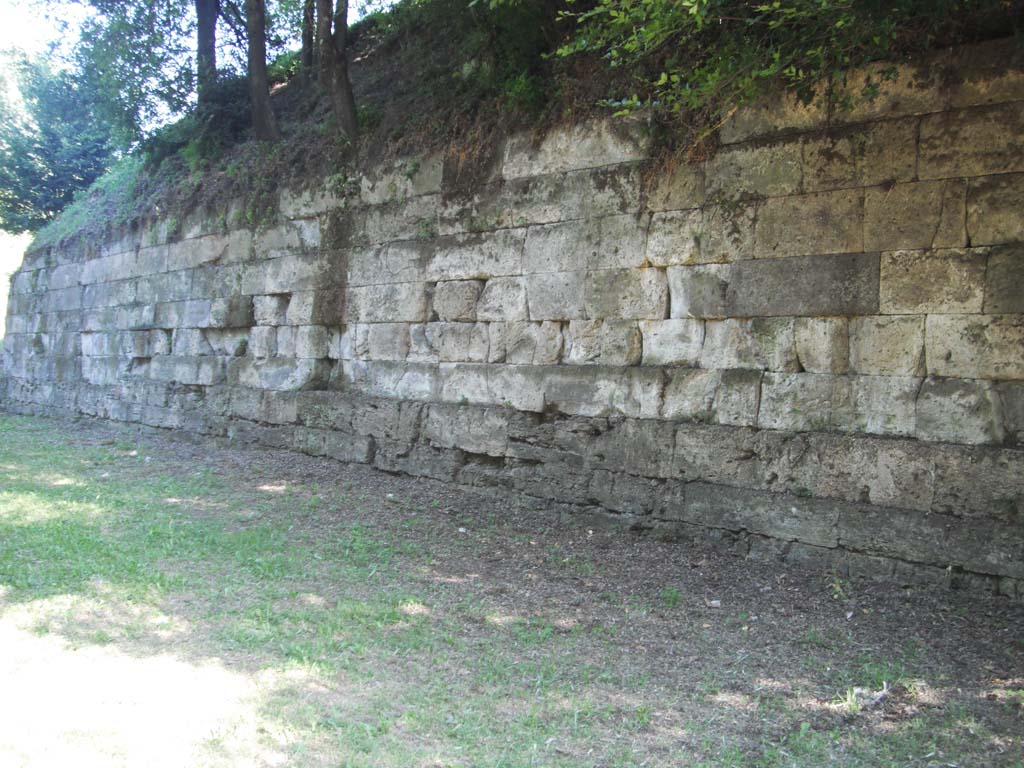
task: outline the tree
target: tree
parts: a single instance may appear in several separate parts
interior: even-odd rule
[[[89,186],[110,167],[116,156],[111,131],[94,109],[99,99],[89,86],[65,71],[53,70],[45,60],[23,57],[12,62],[13,81],[0,91],[0,229],[13,233],[38,230],[72,202],[75,193]]]
[[[194,0],[197,25],[197,96],[199,104],[203,106],[208,99],[212,88],[216,81],[217,75],[216,40],[216,27],[220,9],[218,0]]]
[[[348,7],[348,0],[337,0],[336,8],[332,11],[332,0],[316,0],[318,50],[320,57],[320,81],[322,86],[328,93],[334,113],[342,133],[350,141],[356,138],[358,131],[358,125],[354,97],[348,72],[346,48],[348,27],[347,23]]]
[[[280,137],[275,117],[270,104],[266,57],[266,10],[264,0],[246,0],[246,13],[248,37],[248,81],[253,129],[256,138],[260,140],[273,140]]]
[[[315,64],[314,39],[315,33],[315,0],[303,0],[303,13],[301,27],[301,49],[300,53],[301,75],[304,83],[308,85],[312,82],[312,77]]]

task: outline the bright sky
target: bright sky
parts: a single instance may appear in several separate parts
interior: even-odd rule
[[[66,37],[60,26],[62,20],[75,28],[77,24],[85,15],[85,9],[80,6],[62,6],[59,15],[46,5],[24,0],[0,0],[0,49],[18,48],[31,53],[43,53],[51,42],[58,41]]]

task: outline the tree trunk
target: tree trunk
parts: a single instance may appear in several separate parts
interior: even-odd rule
[[[315,23],[315,0],[304,0],[302,25],[301,30],[301,74],[303,82],[308,85],[312,81],[315,59],[314,49]]]
[[[253,129],[256,138],[260,140],[274,140],[279,138],[278,127],[270,104],[266,57],[265,0],[246,0],[246,9],[248,40],[248,79]]]
[[[320,57],[320,83],[329,94],[333,110],[343,135],[350,140],[354,140],[358,133],[358,125],[353,94],[348,74],[346,50],[348,0],[338,0],[337,9],[332,9],[332,0],[316,0],[318,43]],[[334,29],[332,34],[332,20]]]
[[[199,105],[203,106],[207,103],[211,89],[217,79],[216,50],[216,25],[219,12],[219,0],[194,0],[195,10],[197,18],[197,93]]]

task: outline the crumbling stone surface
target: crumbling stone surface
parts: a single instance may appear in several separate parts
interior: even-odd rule
[[[499,147],[491,174],[467,191],[438,156],[407,158],[370,170],[346,196],[326,188],[281,193],[277,219],[261,229],[224,230],[221,212],[197,211],[170,238],[165,223],[29,254],[12,280],[0,389],[2,407],[15,412],[79,414],[293,449],[384,469],[536,496],[583,515],[599,508],[634,525],[743,534],[770,555],[909,578],[949,568],[970,575],[965,581],[1020,597],[1024,591],[1024,260],[1024,75],[1000,65],[998,44],[942,54],[924,66],[900,65],[897,79],[879,78],[874,66],[850,76],[847,88],[876,77],[877,98],[850,106],[772,99],[738,110],[722,128],[718,153],[659,176],[648,173],[650,127],[642,120],[592,122],[554,131],[542,140],[516,135]]]

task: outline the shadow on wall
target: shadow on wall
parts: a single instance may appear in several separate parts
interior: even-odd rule
[[[15,235],[0,231],[0,312],[6,317],[7,306],[11,276],[20,265],[25,251],[31,242],[32,236],[27,233]],[[5,332],[5,324],[0,322],[0,339],[3,339]]]

